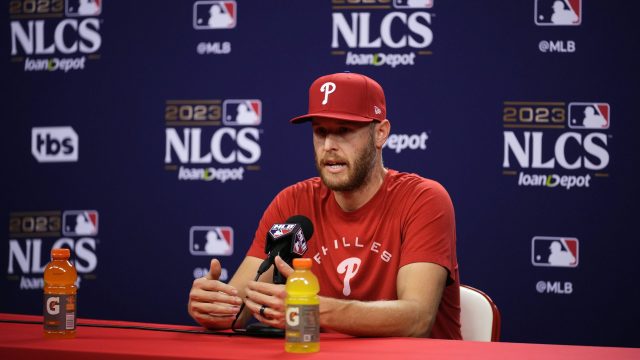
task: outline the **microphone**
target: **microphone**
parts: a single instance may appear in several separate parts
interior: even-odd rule
[[[268,256],[259,267],[258,273],[261,274],[272,266],[276,256],[280,256],[285,262],[291,266],[294,258],[302,257],[308,248],[307,244],[314,232],[313,225],[307,217],[302,215],[295,215],[286,220],[286,223],[280,224],[274,224],[266,235],[265,248],[265,252]],[[273,284],[286,284],[286,278],[278,271],[277,267],[274,267]]]
[[[258,269],[255,281],[258,281],[261,274],[271,267],[274,263],[275,257],[279,255],[287,264],[292,265],[293,258],[301,257],[308,249],[307,243],[313,234],[314,231],[312,222],[306,217],[302,215],[295,215],[286,220],[286,223],[278,224],[274,224],[266,234],[265,249],[267,256]],[[235,325],[246,304],[243,303],[231,326],[232,331],[249,335],[265,337],[284,337],[284,330],[268,326],[261,323],[256,323],[248,325],[245,329],[236,329]],[[274,266],[273,281],[274,284],[286,284],[286,278]]]

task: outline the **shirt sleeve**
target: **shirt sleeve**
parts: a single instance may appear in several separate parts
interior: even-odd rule
[[[457,276],[456,245],[455,218],[453,205],[447,191],[437,182],[430,180],[425,180],[415,188],[415,195],[408,197],[409,201],[405,207],[404,220],[402,230],[402,245],[400,267],[414,262],[429,262],[443,266],[448,272],[448,283],[455,281]]]

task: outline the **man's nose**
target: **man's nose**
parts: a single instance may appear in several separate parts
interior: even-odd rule
[[[336,135],[330,133],[325,136],[323,146],[324,144],[324,150],[327,151],[333,150],[337,149],[338,139]]]

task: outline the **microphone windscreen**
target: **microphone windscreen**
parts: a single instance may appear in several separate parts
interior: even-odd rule
[[[306,240],[309,241],[314,232],[314,228],[312,223],[310,219],[307,217],[303,215],[294,215],[287,219],[286,223],[293,224],[298,223],[296,224],[300,224],[302,230]]]

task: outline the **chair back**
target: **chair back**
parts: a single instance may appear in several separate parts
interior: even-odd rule
[[[460,300],[461,312],[460,316],[462,336],[463,340],[480,341],[499,341],[501,318],[500,313],[497,307],[490,297],[483,292],[470,286],[464,285],[460,285]]]

